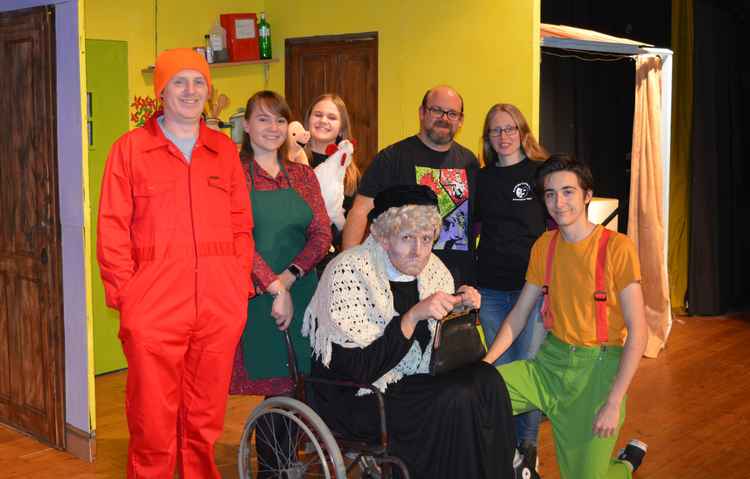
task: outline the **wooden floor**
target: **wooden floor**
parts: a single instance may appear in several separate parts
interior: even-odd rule
[[[649,444],[648,456],[635,478],[644,479],[750,479],[750,346],[750,314],[712,318],[676,318],[668,346],[658,359],[644,359],[630,391],[627,420],[620,435],[619,446],[635,436]],[[127,442],[127,433],[123,411],[124,372],[97,378],[97,461],[93,464],[87,464],[65,453],[51,449],[6,428],[0,427],[0,478],[55,478],[76,479],[124,477]],[[244,420],[259,400],[252,397],[231,397],[227,413],[226,429],[217,446],[217,459],[224,478],[236,478],[236,447]],[[540,439],[540,471],[544,479],[558,479],[549,423],[543,423]]]

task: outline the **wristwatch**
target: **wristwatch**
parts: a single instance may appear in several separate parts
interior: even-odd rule
[[[297,266],[295,264],[291,264],[287,269],[289,272],[293,274],[296,279],[300,279],[303,275],[303,271]]]

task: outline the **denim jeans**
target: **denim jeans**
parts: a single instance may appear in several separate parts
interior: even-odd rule
[[[517,301],[520,295],[520,290],[514,291],[503,291],[486,288],[480,288],[481,299],[480,320],[488,347],[492,344],[506,317]],[[495,362],[495,366],[518,360],[534,358],[546,335],[540,311],[542,301],[541,297],[530,313],[526,326],[513,343]],[[541,414],[539,410],[535,410],[515,416],[516,431],[519,444],[525,440],[536,445]]]

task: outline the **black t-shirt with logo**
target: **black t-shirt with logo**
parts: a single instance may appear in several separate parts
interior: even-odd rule
[[[478,286],[504,291],[520,290],[523,286],[532,245],[545,230],[545,208],[542,201],[535,195],[534,184],[535,174],[541,163],[526,158],[517,164],[505,167],[487,165],[479,171],[476,211],[476,220],[481,222],[481,234],[477,253],[478,259]]]
[[[479,166],[476,156],[469,150],[454,142],[449,150],[445,152],[434,151],[428,147],[416,136],[412,136],[389,146],[379,152],[361,180],[358,192],[365,196],[373,198],[381,191],[391,186],[398,185],[423,184],[431,187],[438,197],[438,204],[443,223],[439,237],[432,250],[446,265],[453,275],[456,286],[464,284],[475,284],[475,265],[474,250],[471,240],[472,208],[475,200],[476,178]]]

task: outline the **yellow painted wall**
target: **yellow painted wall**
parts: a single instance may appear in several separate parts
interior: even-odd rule
[[[378,31],[379,38],[379,146],[383,147],[418,130],[417,108],[424,90],[435,84],[446,83],[455,86],[464,96],[466,107],[465,125],[457,139],[472,150],[477,150],[483,117],[490,106],[499,101],[518,104],[538,133],[539,89],[539,34],[540,0],[476,0],[465,2],[446,0],[330,0],[326,2],[287,0],[218,0],[211,2],[199,0],[133,0],[126,2],[107,0],[85,0],[86,38],[128,41],[130,70],[129,77],[130,95],[152,95],[152,75],[142,73],[141,69],[153,63],[156,52],[168,48],[201,45],[203,36],[222,13],[267,11],[272,30],[274,56],[282,61],[271,66],[268,87],[284,94],[284,39],[293,37]],[[243,104],[251,94],[266,86],[261,66],[237,66],[212,70],[215,86],[231,98],[231,107],[221,116],[225,118]]]
[[[212,70],[214,85],[231,98],[231,107],[221,115],[225,119],[253,93],[265,86],[284,94],[284,38],[377,31],[379,35],[379,146],[383,147],[418,131],[417,107],[425,90],[435,84],[446,83],[457,88],[465,99],[465,125],[457,139],[476,153],[484,115],[491,105],[498,102],[514,103],[522,110],[538,134],[540,49],[539,41],[540,0],[471,0],[465,3],[448,0],[331,0],[327,2],[288,0],[132,0],[127,1],[85,0],[85,38],[128,41],[130,96],[153,96],[152,76],[140,71],[153,63],[157,52],[170,48],[202,45],[203,36],[217,20],[220,13],[258,12],[265,9],[271,23],[274,55],[280,62],[272,65],[267,86],[261,66],[238,66]]]
[[[283,65],[284,38],[377,31],[379,36],[379,146],[383,147],[418,131],[417,110],[424,91],[435,84],[446,83],[455,86],[465,99],[465,125],[458,137],[460,143],[477,152],[484,115],[491,105],[502,101],[516,104],[526,114],[534,129],[538,131],[539,75],[539,34],[540,0],[476,0],[465,2],[446,0],[329,0],[325,2],[303,2],[292,0],[266,1],[266,8],[271,25],[274,56],[281,58],[281,64],[272,71],[270,88],[284,93]]]
[[[204,42],[203,37],[218,20],[221,13],[260,12],[265,4],[264,0],[217,0],[209,2],[204,0],[132,0],[124,1],[102,0],[85,0],[86,37],[90,39],[122,40],[128,42],[130,101],[136,95],[153,97],[153,76],[149,73],[142,73],[142,69],[154,63],[157,52],[170,48],[202,46]],[[212,69],[212,76],[215,87],[230,98],[231,104],[220,116],[225,120],[238,108],[243,106],[251,94],[264,87],[263,67],[258,65],[245,65]],[[279,65],[272,65],[272,72]],[[159,8],[155,13],[155,3]]]
[[[90,431],[96,431],[96,404],[95,397],[94,364],[92,289],[92,264],[84,262],[84,282],[86,286],[85,296],[87,344],[87,391]],[[81,129],[82,174],[83,200],[83,258],[90,258],[94,247],[90,241],[90,236],[85,233],[91,230],[90,216],[92,204],[89,188],[88,133],[85,127]],[[84,0],[77,0],[78,27],[80,93],[80,113],[83,124],[86,125],[87,111],[85,49],[85,33]]]
[[[218,0],[211,2],[196,0],[158,0],[159,11],[155,14],[154,7],[156,0],[135,0],[123,1],[101,0],[78,0],[82,6],[81,13],[80,45],[85,45],[85,38],[128,41],[128,71],[129,99],[131,103],[134,96],[154,96],[152,75],[142,73],[142,69],[154,63],[156,52],[169,48],[201,45],[205,34],[218,19],[219,13],[262,11],[263,0]],[[259,66],[237,66],[214,70],[212,74],[215,86],[230,97],[231,105],[222,115],[223,120],[244,103],[251,94],[264,86],[263,68]],[[91,428],[96,430],[96,417],[94,389],[93,344],[92,322],[90,318],[88,323],[89,365],[89,400]],[[87,146],[83,147],[83,159],[85,196],[84,213],[86,232],[90,229],[90,208],[96,208],[99,198],[89,198]],[[92,288],[88,288],[87,297],[88,317],[93,319]],[[100,281],[99,277],[92,277],[93,264],[86,264],[87,282]],[[91,258],[90,251],[94,246],[88,242],[88,235],[84,235],[86,252],[84,257]],[[82,51],[81,77],[85,86],[85,52]],[[85,114],[85,93],[82,92],[82,108]],[[81,133],[87,145],[85,128]]]

